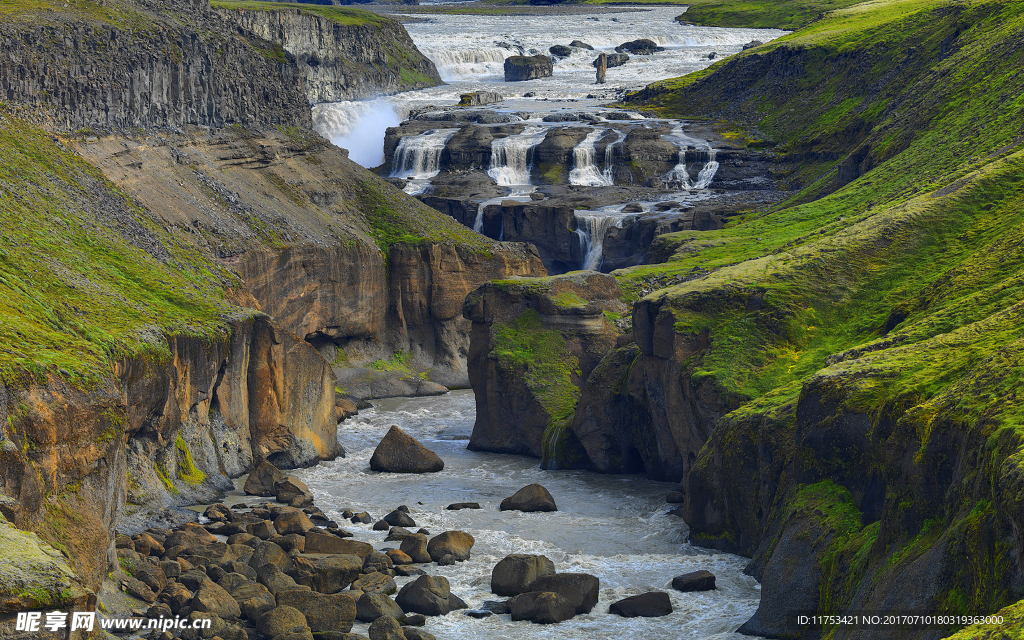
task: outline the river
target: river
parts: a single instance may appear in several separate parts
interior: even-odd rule
[[[686,544],[686,527],[682,519],[669,514],[664,497],[677,486],[632,475],[605,475],[581,471],[541,471],[535,458],[472,452],[465,448],[473,427],[475,407],[472,391],[462,390],[435,397],[384,399],[339,425],[339,438],[348,456],[295,472],[312,489],[318,506],[359,538],[381,548],[397,547],[397,543],[383,543],[387,532],[373,531],[371,525],[356,525],[340,520],[343,509],[366,510],[377,520],[398,505],[407,505],[416,523],[434,533],[454,529],[467,531],[477,539],[469,561],[446,567],[434,565],[424,567],[430,574],[447,576],[454,592],[476,608],[487,600],[503,600],[489,591],[490,569],[509,553],[541,553],[551,559],[559,572],[588,572],[601,578],[600,601],[592,612],[552,626],[510,621],[508,614],[475,620],[458,612],[428,620],[426,629],[442,640],[479,640],[515,637],[519,640],[562,639],[745,639],[734,632],[757,608],[761,591],[756,581],[742,573],[746,558],[699,549]],[[372,451],[391,425],[396,424],[440,455],[446,464],[442,472],[424,475],[377,473],[367,467]],[[607,613],[610,602],[650,590],[669,591],[675,612],[665,617],[625,619]],[[551,513],[499,512],[498,503],[526,484],[541,482],[556,499],[559,511]],[[718,591],[682,594],[669,588],[673,576],[704,568],[716,574]],[[482,510],[446,511],[447,504],[464,501],[479,502]],[[366,625],[357,625],[354,631],[366,634]],[[399,587],[411,578],[398,578]]]
[[[320,104],[312,110],[317,131],[349,151],[351,159],[371,168],[383,162],[383,140],[385,128],[398,125],[413,109],[431,105],[440,106],[457,104],[461,94],[476,91],[495,91],[507,98],[495,109],[509,111],[549,112],[564,109],[578,110],[612,101],[624,89],[638,89],[658,79],[683,75],[704,68],[716,60],[741,50],[743,45],[754,40],[767,41],[786,33],[780,30],[722,28],[682,25],[674,19],[684,10],[680,6],[625,9],[621,12],[586,15],[551,14],[540,9],[535,15],[475,15],[421,14],[405,25],[416,46],[435,63],[446,85],[369,100]],[[567,45],[575,39],[590,45],[594,50],[576,48],[569,57],[555,60],[552,77],[512,83],[504,83],[503,62],[510,55],[547,53],[552,44]],[[612,53],[617,45],[640,38],[650,39],[665,50],[651,55],[632,55],[626,64],[608,69],[606,85],[594,85],[595,71],[592,62],[599,52]]]

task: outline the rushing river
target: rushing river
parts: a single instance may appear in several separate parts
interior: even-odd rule
[[[496,91],[508,99],[497,108],[506,110],[546,112],[566,108],[577,109],[611,101],[619,89],[637,89],[659,79],[683,75],[710,65],[712,52],[715,60],[740,51],[743,45],[753,40],[768,41],[786,33],[780,30],[720,28],[683,25],[673,19],[683,11],[679,6],[643,8],[611,14],[571,15],[540,13],[533,15],[456,15],[434,14],[405,25],[416,46],[435,63],[446,85],[365,101],[353,101],[316,105],[313,115],[318,130],[337,144],[348,149],[353,160],[370,167],[382,163],[384,128],[398,125],[412,109],[430,105],[455,105],[463,92]],[[557,44],[566,45],[578,39],[592,46],[595,50],[575,49],[569,57],[555,60],[553,77],[510,83],[504,82],[503,65],[505,58],[514,55],[548,54],[549,47]],[[654,41],[665,50],[651,55],[632,55],[626,64],[608,69],[606,85],[595,85],[595,70],[592,64],[598,53],[612,53],[617,45],[643,37]]]
[[[604,475],[578,471],[541,471],[537,460],[523,457],[472,452],[465,448],[476,416],[472,391],[455,391],[440,397],[376,400],[373,407],[339,425],[339,439],[348,452],[347,457],[296,472],[312,489],[318,506],[359,538],[380,549],[399,546],[383,542],[387,532],[373,531],[371,525],[354,525],[341,520],[342,509],[367,510],[376,520],[398,505],[407,505],[416,523],[434,533],[454,529],[470,532],[476,540],[470,560],[453,566],[426,566],[428,574],[447,576],[454,592],[475,609],[486,600],[503,600],[489,590],[491,568],[509,553],[540,553],[551,559],[559,572],[587,572],[601,579],[600,601],[592,612],[553,626],[511,621],[508,614],[476,620],[457,612],[428,620],[426,629],[442,640],[531,639],[740,639],[733,631],[753,614],[760,598],[759,584],[741,571],[747,560],[730,554],[713,553],[687,545],[684,522],[669,514],[664,498],[676,485],[651,481],[639,476]],[[421,475],[370,472],[367,462],[377,444],[392,424],[398,425],[444,458],[446,468],[440,473]],[[611,601],[652,590],[669,591],[675,612],[665,617],[626,619],[606,613]],[[499,512],[498,503],[526,484],[541,482],[556,499],[559,510],[553,513]],[[680,593],[669,588],[673,576],[704,568],[716,573],[718,590],[704,593]],[[482,510],[445,511],[447,504],[465,501],[481,503]],[[366,625],[357,625],[356,631],[366,634]],[[398,577],[399,586],[411,579]]]

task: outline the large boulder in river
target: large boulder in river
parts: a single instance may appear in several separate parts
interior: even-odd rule
[[[414,563],[426,563],[432,560],[427,549],[427,539],[425,534],[416,533],[407,535],[403,538],[400,546],[400,550],[411,558]]]
[[[551,57],[540,55],[533,56],[511,56],[504,61],[504,74],[506,82],[523,81],[552,76],[553,72],[553,65]]]
[[[441,471],[444,467],[444,463],[441,458],[406,433],[397,426],[392,426],[375,450],[370,460],[370,469],[377,471],[403,473],[424,473]]]
[[[274,483],[274,493],[278,501],[287,504],[298,507],[310,506],[313,502],[313,498],[312,494],[305,483],[293,476],[286,476]]]
[[[574,40],[568,45],[571,47],[580,48],[590,50],[594,50],[594,47],[586,43],[579,40]]]
[[[246,494],[269,497],[275,495],[275,483],[284,478],[281,471],[272,464],[264,460],[253,467],[246,480],[243,490]]]
[[[627,52],[642,55],[648,55],[657,52],[664,51],[664,47],[659,47],[655,42],[649,39],[644,38],[624,43],[615,48],[615,51],[621,53]]]
[[[509,602],[510,613],[513,621],[526,620],[540,624],[548,624],[561,622],[572,618],[576,613],[576,609],[571,601],[560,593],[531,591],[512,598]]]
[[[628,54],[622,53],[613,53],[611,54],[606,54],[606,67],[609,68],[620,66],[626,63],[630,59]],[[599,59],[595,59],[592,63],[594,67],[597,67],[599,63]]]
[[[623,617],[660,617],[670,614],[673,610],[668,593],[662,592],[649,592],[620,600],[611,604],[609,608],[609,613],[619,615]]]
[[[600,580],[596,576],[582,573],[559,573],[540,577],[530,585],[530,591],[553,592],[560,593],[572,602],[577,614],[589,613],[597,604],[600,586]]]
[[[519,490],[514,495],[504,499],[500,504],[500,511],[517,510],[525,512],[546,512],[557,511],[557,507],[552,496],[542,485],[535,483],[526,486]]]
[[[424,575],[402,587],[396,599],[397,604],[407,613],[418,613],[430,616],[436,616],[445,615],[453,610],[467,608],[466,603],[450,592],[450,584],[446,577],[438,576],[428,576]]]
[[[572,54],[572,50],[570,47],[563,45],[554,45],[549,48],[549,52],[553,56],[559,58],[564,58],[569,56]]]
[[[677,590],[683,592],[707,591],[716,589],[716,578],[714,574],[706,570],[700,570],[677,576],[672,581],[672,587]]]
[[[461,531],[446,531],[430,539],[427,545],[427,551],[433,561],[437,562],[447,555],[453,556],[456,561],[464,561],[470,559],[470,552],[475,540],[473,536]]]
[[[491,592],[501,596],[514,596],[531,590],[531,585],[540,578],[555,574],[555,567],[552,561],[543,555],[513,554],[507,556],[496,564],[492,571],[491,582]]]

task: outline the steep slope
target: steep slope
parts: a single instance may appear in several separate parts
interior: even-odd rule
[[[949,3],[926,0],[872,1],[833,11],[791,35],[733,56],[702,72],[650,85],[629,101],[666,115],[707,119],[727,137],[769,150],[788,168],[800,194],[778,207],[737,217],[721,230],[667,234],[655,251],[669,261],[614,272],[633,304],[632,343],[620,339],[585,383],[567,441],[582,446],[589,467],[615,473],[643,468],[656,477],[682,480],[685,518],[695,543],[753,556],[749,570],[763,582],[761,607],[743,631],[783,638],[940,638],[964,622],[925,628],[800,627],[793,613],[897,612],[990,613],[1024,596],[1019,458],[1024,454],[1021,399],[1022,225],[1024,3],[1000,0]]]

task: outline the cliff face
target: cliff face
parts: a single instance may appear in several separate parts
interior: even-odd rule
[[[279,44],[291,55],[304,82],[306,96],[310,104],[359,99],[434,86],[442,82],[433,63],[422,55],[400,23],[365,11],[330,9],[322,14],[314,13],[319,9],[275,9],[271,3],[263,10],[220,9],[219,14],[229,22],[262,39]],[[217,7],[228,7],[230,3],[220,3]]]
[[[274,52],[271,42],[240,39],[228,23],[210,11],[208,4],[163,6],[178,11],[174,18],[145,4],[118,3],[84,16],[62,11],[44,12],[14,11],[0,25],[0,93],[6,101],[26,107],[34,120],[47,127],[67,131],[88,128],[100,130],[155,127],[176,128],[191,124],[206,126],[287,124],[311,127],[309,107],[296,92],[277,90],[282,85],[300,85],[303,76],[292,60]]]

